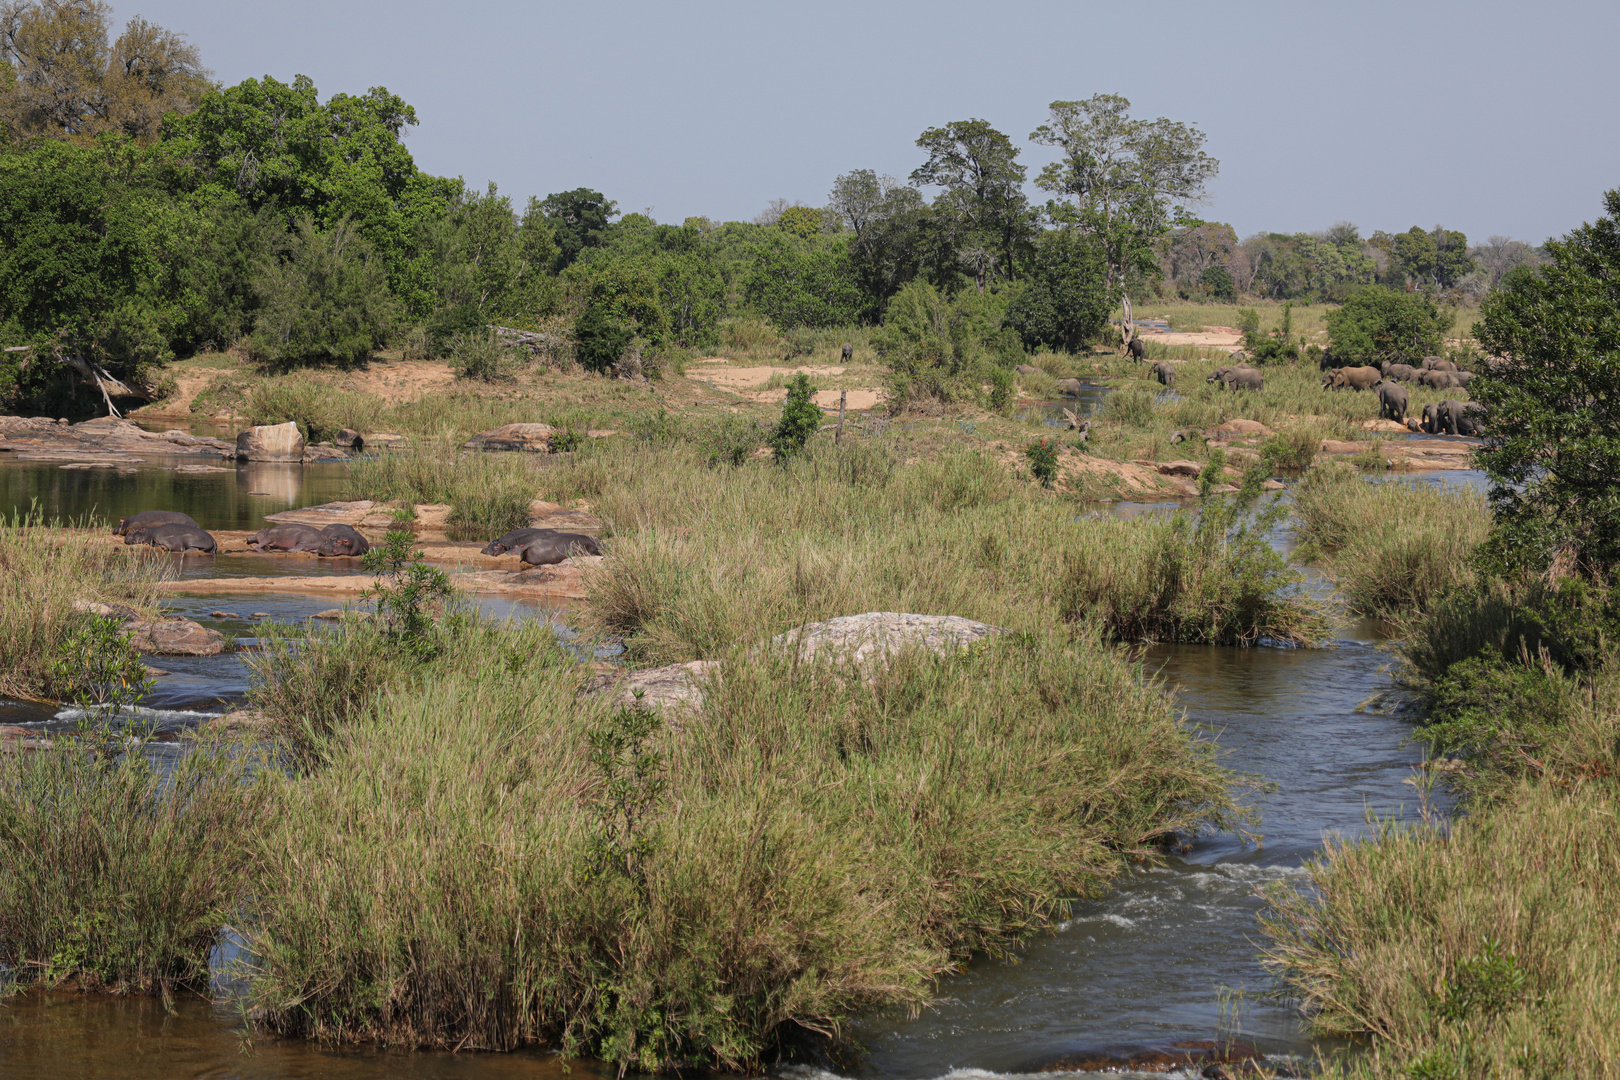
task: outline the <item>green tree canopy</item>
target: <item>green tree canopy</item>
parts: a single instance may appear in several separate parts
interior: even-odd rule
[[[858,321],[866,305],[846,241],[832,240],[812,245],[779,233],[758,248],[752,267],[743,282],[744,301],[767,317],[778,329],[833,327]]]
[[[1107,286],[1105,260],[1100,241],[1069,227],[1048,232],[1037,245],[1031,269],[1007,313],[1007,323],[1017,330],[1026,348],[1076,351],[1106,330],[1111,303]]]
[[[115,132],[144,144],[156,140],[164,114],[189,112],[210,88],[210,72],[203,68],[197,50],[180,35],[135,16],[117,39],[109,45],[109,6],[99,0],[8,0],[0,6],[0,128],[13,141],[42,137],[87,141],[104,132]]]
[[[600,246],[605,242],[610,221],[617,215],[617,204],[599,192],[583,187],[566,192],[548,194],[541,204],[545,217],[550,223],[559,246],[558,269],[562,269],[574,262],[585,249]]]
[[[1465,234],[1438,226],[1428,233],[1416,226],[1404,233],[1375,235],[1375,243],[1389,252],[1391,267],[1408,281],[1448,289],[1455,287],[1458,281],[1476,268],[1476,262],[1470,255]]]
[[[1439,353],[1452,323],[1452,314],[1441,310],[1431,298],[1421,293],[1401,291],[1375,285],[1365,287],[1350,296],[1340,308],[1328,312],[1326,318],[1331,350],[1335,358],[1344,363],[1378,365],[1385,361],[1413,363],[1425,356]]]
[[[1606,216],[1546,245],[1548,264],[1511,270],[1484,302],[1473,334],[1496,362],[1472,381],[1469,394],[1488,410],[1486,447],[1477,458],[1490,476],[1495,525],[1487,548],[1506,569],[1536,573],[1555,567],[1612,583],[1620,554],[1620,189],[1604,195]]]
[[[1060,149],[1060,159],[1044,167],[1035,184],[1059,197],[1047,207],[1055,220],[1074,223],[1102,242],[1110,290],[1118,290],[1124,304],[1124,332],[1130,334],[1130,299],[1123,286],[1132,273],[1158,273],[1157,241],[1176,223],[1189,217],[1186,208],[1204,199],[1205,184],[1218,173],[1219,162],[1202,150],[1206,136],[1195,127],[1163,118],[1150,121],[1129,117],[1130,101],[1120,95],[1098,94],[1084,101],[1057,101],[1050,104],[1050,119],[1031,134],[1032,141]]]
[[[381,263],[354,225],[341,220],[324,232],[307,216],[297,222],[284,258],[266,263],[257,287],[263,301],[253,339],[255,351],[273,364],[332,363],[345,366],[364,363],[373,351],[385,345],[398,312]]]
[[[912,184],[936,186],[946,189],[935,205],[960,225],[961,234],[954,245],[982,293],[992,273],[1015,280],[1017,259],[1027,250],[1035,222],[1022,190],[1026,168],[1016,160],[1019,152],[1008,137],[983,120],[971,119],[924,130],[916,144],[927,151],[930,158],[910,175]]]

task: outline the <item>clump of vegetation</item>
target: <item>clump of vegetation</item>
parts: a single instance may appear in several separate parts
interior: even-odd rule
[[[1052,489],[1058,472],[1057,450],[1049,439],[1043,438],[1027,445],[1024,452],[1030,464],[1031,473],[1043,488]]]
[[[497,535],[528,524],[529,511],[538,483],[535,466],[520,455],[459,452],[452,445],[421,438],[402,451],[351,460],[347,464],[347,482],[351,498],[418,504],[450,504],[450,524],[471,534]]]
[[[100,692],[111,692],[125,682],[144,678],[136,654],[107,620],[83,609],[89,603],[124,605],[143,613],[156,613],[159,585],[171,571],[167,562],[131,552],[128,557],[109,558],[102,530],[47,521],[36,514],[16,514],[8,521],[0,517],[0,564],[6,567],[9,588],[0,593],[0,694],[71,701]]]
[[[789,385],[780,418],[770,433],[767,440],[778,464],[803,453],[809,439],[819,428],[824,415],[812,400],[814,389],[805,373],[799,372]]]
[[[1229,776],[1122,658],[1088,640],[1048,634],[1012,637],[951,659],[908,654],[861,680],[769,650],[743,661],[740,649],[681,733],[603,697],[578,699],[583,670],[554,647],[383,692],[363,715],[323,743],[323,767],[308,776],[276,779],[279,811],[254,836],[262,863],[243,926],[256,961],[250,1002],[266,1026],[285,1035],[496,1051],[537,1043],[647,1071],[685,1065],[754,1070],[787,1030],[810,1026],[837,1036],[856,1011],[923,1004],[938,977],[974,953],[1005,954],[1049,926],[1070,898],[1096,895],[1133,858],[1152,858],[1158,838],[1240,821]],[[940,874],[963,887],[937,889]]]
[[[250,838],[270,817],[265,788],[250,754],[197,749],[160,770],[138,747],[101,748],[59,736],[51,749],[0,756],[0,958],[10,978],[49,985],[72,983],[84,989],[167,993],[177,986],[205,994],[209,985],[209,958],[225,925],[236,918],[235,904],[250,870]]]
[[[1466,488],[1440,487],[1421,482],[1367,483],[1350,464],[1330,461],[1308,471],[1294,490],[1295,535],[1300,542],[1296,557],[1317,562],[1338,587],[1353,611],[1387,619],[1408,621],[1429,610],[1456,589],[1474,582],[1473,554],[1491,527],[1484,500],[1478,492]]]
[[[344,220],[321,232],[310,217],[301,218],[288,240],[285,258],[267,264],[255,286],[263,299],[252,341],[256,354],[272,365],[284,367],[305,363],[330,363],[350,367],[366,362],[373,351],[385,345],[397,319],[397,305],[388,287],[386,268],[352,222]]]
[[[1270,364],[1295,363],[1300,359],[1300,347],[1293,334],[1291,303],[1284,303],[1278,326],[1265,333],[1261,333],[1258,312],[1252,308],[1239,309],[1239,328],[1242,334],[1245,348],[1254,362],[1261,365]]]
[[[1407,292],[1380,286],[1367,286],[1350,295],[1341,307],[1328,312],[1326,318],[1331,350],[1336,361],[1342,364],[1378,366],[1385,361],[1414,363],[1425,356],[1440,354],[1452,320],[1450,312],[1443,310],[1423,292]]]
[[[506,381],[513,377],[512,365],[504,343],[493,331],[476,330],[451,336],[448,343],[448,357],[459,378],[490,382]]]
[[[1095,516],[1076,523],[1080,542],[1064,552],[1058,579],[1058,607],[1064,619],[1097,623],[1111,639],[1127,641],[1182,641],[1245,646],[1258,644],[1309,645],[1323,640],[1329,627],[1323,609],[1307,597],[1291,591],[1301,579],[1270,546],[1265,537],[1284,511],[1278,503],[1250,519],[1238,499],[1207,498],[1199,514],[1181,513],[1169,518],[1113,519]]]

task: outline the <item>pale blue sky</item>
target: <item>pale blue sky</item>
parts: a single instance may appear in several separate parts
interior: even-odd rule
[[[1196,123],[1222,164],[1205,217],[1231,222],[1238,231],[1312,231],[1349,219],[1364,231],[1444,224],[1478,241],[1495,232],[1538,243],[1598,215],[1601,192],[1620,183],[1620,4],[1563,0],[1538,2],[1183,2],[819,3],[423,3],[416,0],[113,0],[117,20],[135,14],[187,34],[222,81],[307,73],[325,96],[383,85],[415,105],[421,122],[407,140],[419,167],[478,185],[492,179],[517,200],[584,185],[668,223],[693,215],[748,220],[776,196],[820,206],[838,172],[865,167],[903,177],[922,161],[913,141],[926,126],[980,116],[1019,141],[1032,176],[1049,152],[1024,141],[1054,101],[1113,91],[1131,98],[1135,113]]]

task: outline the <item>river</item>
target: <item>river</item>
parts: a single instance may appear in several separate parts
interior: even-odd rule
[[[1183,1040],[1237,1036],[1271,1054],[1309,1061],[1317,1051],[1288,1005],[1264,996],[1270,985],[1259,961],[1258,890],[1271,882],[1297,879],[1325,836],[1360,834],[1371,816],[1414,816],[1421,807],[1412,780],[1420,754],[1404,721],[1361,706],[1386,684],[1381,629],[1374,623],[1341,626],[1333,648],[1314,650],[1155,646],[1140,653],[1146,673],[1163,680],[1186,711],[1221,747],[1230,766],[1275,786],[1259,798],[1258,840],[1209,835],[1163,865],[1133,871],[1106,898],[1078,906],[1056,932],[1038,939],[1016,962],[979,961],[941,986],[935,1004],[917,1017],[869,1014],[853,1026],[866,1054],[847,1070],[862,1077],[917,1079],[1018,1073],[1065,1056],[1093,1053],[1126,1054]],[[468,1055],[331,1049],[297,1041],[240,1037],[240,1022],[227,1008],[187,997],[167,1011],[159,1000],[34,993],[6,999],[0,1007],[0,1077],[75,1077],[393,1080],[562,1076],[564,1066],[548,1054]],[[116,516],[154,507],[184,510],[206,528],[258,528],[264,514],[342,497],[342,465],[280,466],[186,475],[149,466],[127,475],[0,461],[0,510],[38,508],[51,517]],[[164,671],[150,706],[175,713],[171,728],[192,722],[185,713],[217,713],[245,692],[245,672],[238,657],[151,659]],[[165,607],[251,642],[259,611],[284,620],[304,619],[330,602],[292,595],[170,597]],[[72,722],[36,705],[0,701],[0,721],[54,728]],[[191,559],[188,574],[266,573],[265,559]],[[491,613],[535,617],[554,615],[537,607],[500,603]],[[1477,485],[1478,474],[1451,472],[1430,480]],[[573,1062],[573,1075],[608,1076],[599,1064]],[[1167,507],[1121,506],[1119,513],[1157,512]]]

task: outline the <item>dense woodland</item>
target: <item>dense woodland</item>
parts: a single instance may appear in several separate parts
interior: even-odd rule
[[[823,208],[775,202],[753,221],[658,223],[585,186],[518,204],[495,189],[419,171],[401,138],[416,112],[382,87],[325,97],[303,76],[217,85],[183,36],[137,19],[110,41],[107,6],[86,0],[12,1],[0,11],[0,337],[17,350],[0,367],[0,394],[14,409],[68,409],[75,380],[53,357],[85,358],[147,393],[162,393],[164,360],[239,345],[265,365],[356,364],[388,344],[427,358],[474,352],[489,323],[557,333],[586,367],[605,371],[625,354],[676,359],[715,345],[723,319],[763,319],[779,332],[884,324],[878,347],[897,368],[945,395],[1037,349],[1077,350],[1106,332],[1112,311],[1128,317],[1130,298],[1335,300],[1374,283],[1452,299],[1484,291],[1510,267],[1539,257],[1526,245],[1499,238],[1473,249],[1461,233],[1439,227],[1363,238],[1347,223],[1313,235],[1258,234],[1240,242],[1232,227],[1193,216],[1218,168],[1198,130],[1175,121],[1134,119],[1120,96],[1056,103],[1030,140],[1061,153],[1032,179],[1047,201],[1032,201],[1016,140],[977,118],[928,129],[916,140],[921,162],[905,181],[857,168],[837,177]]]

